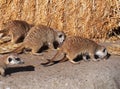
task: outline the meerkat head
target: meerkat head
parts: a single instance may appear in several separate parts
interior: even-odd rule
[[[99,46],[97,50],[96,51],[95,55],[99,58],[105,58],[108,54],[108,53],[107,49],[103,46]]]
[[[6,60],[6,64],[12,65],[17,64],[23,64],[25,62],[16,56],[12,55],[11,55],[9,56],[8,56]]]
[[[56,40],[59,44],[62,44],[64,41],[66,37],[65,36],[64,32],[60,31],[57,31]]]

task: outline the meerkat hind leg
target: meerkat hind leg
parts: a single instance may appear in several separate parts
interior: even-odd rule
[[[79,61],[76,62],[74,59],[77,57],[71,56],[69,58],[68,54],[67,57],[71,63],[75,64],[79,64],[81,62]]]
[[[69,61],[74,64],[79,64],[81,62],[75,62],[74,60],[70,59]]]
[[[54,49],[54,47],[53,43],[48,43],[50,49]]]
[[[49,49],[45,51],[47,52],[51,51],[55,51],[57,49],[55,49],[53,44],[51,43],[48,44]]]
[[[37,56],[42,56],[44,54],[42,53],[37,53],[39,52],[40,46],[39,45],[37,46],[33,46],[33,48],[31,48],[31,52],[30,53]]]

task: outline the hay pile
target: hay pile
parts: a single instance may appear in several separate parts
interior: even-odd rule
[[[109,53],[115,55],[119,55],[120,57],[120,45],[118,44],[112,44],[112,45],[107,47]]]
[[[117,28],[119,23],[120,18],[119,5],[119,0],[0,0],[0,26],[1,26],[3,22],[8,22],[6,21],[17,19],[21,20],[25,20],[29,22],[30,23],[38,24],[42,24],[50,26],[53,28],[57,29],[62,30],[68,35],[77,35],[88,38],[93,39],[93,38],[97,39],[106,38],[109,33],[111,33],[113,28]]]

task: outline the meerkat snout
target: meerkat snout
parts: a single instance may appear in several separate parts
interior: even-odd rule
[[[95,55],[97,56],[95,57],[102,58],[103,58],[107,56],[108,54],[107,49],[104,47],[102,47],[102,50],[100,50],[96,51]]]
[[[64,32],[58,32],[56,39],[56,40],[59,44],[63,43],[64,39],[65,41],[65,36]]]

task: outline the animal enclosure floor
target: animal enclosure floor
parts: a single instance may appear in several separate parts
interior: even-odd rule
[[[48,58],[51,58],[57,52],[55,51],[51,51],[48,53],[44,53],[44,56],[37,56],[29,54],[20,54],[19,57],[21,57],[25,62],[25,64],[12,66],[6,71],[8,73],[6,74],[11,74],[10,76],[8,75],[5,77],[0,77],[0,89],[120,89],[120,56],[111,55],[111,57],[107,60],[102,60],[98,62],[89,61],[91,62],[89,62],[81,61],[81,63],[75,65],[69,62],[68,61],[51,66],[47,67],[40,65],[40,63],[46,62],[47,57]]]

